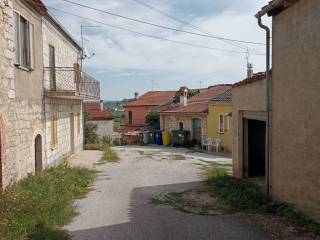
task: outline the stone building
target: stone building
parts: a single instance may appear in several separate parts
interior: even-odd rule
[[[319,29],[320,23],[320,0],[273,0],[255,16],[260,17],[266,14],[272,17],[272,91],[272,153],[270,167],[270,191],[273,198],[282,200],[296,204],[297,207],[320,217],[320,179],[319,175],[320,165],[320,110],[320,83],[319,79],[320,71],[320,33]]]
[[[232,116],[233,138],[232,156],[233,162],[233,172],[234,176],[244,178],[259,178],[263,181],[265,170],[265,152],[266,104],[266,86],[265,73],[257,73],[251,77],[234,84],[232,90],[232,103],[233,107]]]
[[[0,181],[2,188],[14,182],[42,168],[44,152],[41,142],[44,141],[43,108],[43,100],[42,95],[43,91],[42,28],[41,23],[42,16],[46,13],[46,9],[40,0],[29,1],[15,0],[0,0],[0,75],[1,79],[0,84],[0,150],[1,176]]]
[[[100,99],[100,93],[99,82],[91,78],[84,76],[80,69],[81,47],[56,19],[48,12],[43,18],[42,33],[43,31],[43,51],[44,73],[44,100],[45,146],[46,163],[48,166],[59,164],[64,157],[78,152],[83,149],[83,132],[82,99]]]
[[[209,100],[231,88],[231,85],[217,85],[205,90],[187,100],[187,94],[180,96],[180,105],[160,112],[160,125],[161,130],[167,131],[176,130],[186,130],[190,131],[191,140],[195,141],[198,144],[202,144],[202,140],[208,137],[208,126],[207,122],[208,110],[208,104]]]

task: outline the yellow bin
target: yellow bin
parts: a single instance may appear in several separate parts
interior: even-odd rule
[[[162,135],[163,145],[166,146],[170,145],[171,136],[170,133],[171,132],[165,131],[161,133],[163,134]]]

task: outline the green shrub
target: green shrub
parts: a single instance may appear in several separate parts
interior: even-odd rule
[[[8,188],[0,194],[0,239],[13,240],[25,240],[29,235],[29,239],[38,239],[31,237],[35,237],[42,232],[54,227],[66,224],[71,221],[77,213],[73,204],[73,199],[83,197],[87,194],[95,178],[96,173],[89,170],[77,168],[72,168],[62,164],[61,166],[47,170],[36,176],[31,176]]]

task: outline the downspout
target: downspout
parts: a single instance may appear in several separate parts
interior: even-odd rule
[[[266,86],[266,109],[267,113],[266,126],[266,134],[265,157],[265,188],[266,198],[268,202],[270,199],[270,164],[272,155],[271,147],[272,149],[272,135],[271,137],[272,129],[272,118],[271,120],[272,112],[272,87],[270,67],[270,31],[269,27],[263,24],[262,21],[262,16],[260,15],[255,15],[258,19],[258,25],[263,29],[266,31]]]

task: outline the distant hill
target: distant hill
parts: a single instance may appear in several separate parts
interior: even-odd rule
[[[121,112],[125,109],[123,109],[123,105],[128,102],[134,100],[132,99],[124,99],[121,101],[104,101],[104,105],[105,109],[106,109],[113,112]]]

